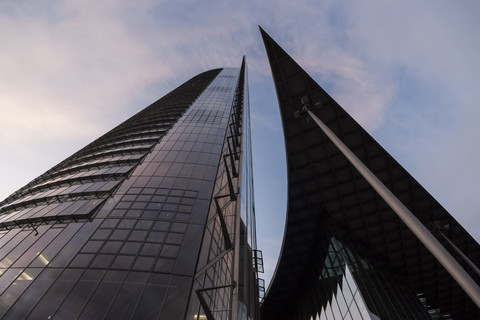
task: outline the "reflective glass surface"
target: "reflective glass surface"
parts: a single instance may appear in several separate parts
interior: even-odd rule
[[[219,230],[212,194],[220,194],[234,184],[236,194],[240,188],[241,160],[224,155],[230,153],[225,139],[242,126],[231,127],[233,116],[242,119],[242,114],[232,115],[239,79],[239,69],[222,69],[204,73],[189,81],[30,183],[0,203],[0,317],[15,319],[21,318],[116,319],[184,319],[188,308],[202,314],[197,297],[192,290],[192,280],[204,287],[214,283],[233,284],[235,265],[234,251],[228,252],[218,266],[207,272],[199,270],[224,248],[223,235]],[[204,296],[225,314],[232,314],[232,286]],[[229,233],[234,237],[238,201],[220,201],[225,211],[225,220]]]
[[[285,315],[285,319],[336,320],[343,319],[354,320],[361,319],[368,320],[391,319],[399,320],[406,319],[418,319],[423,320],[432,319],[427,310],[410,286],[398,274],[390,272],[386,264],[377,260],[375,266],[363,259],[361,255],[342,242],[331,236],[326,251],[318,251],[325,253],[323,262],[315,277],[310,277],[310,282],[304,286],[305,290],[297,293],[297,300],[292,301],[292,313]],[[364,254],[362,247],[357,244],[353,246]]]

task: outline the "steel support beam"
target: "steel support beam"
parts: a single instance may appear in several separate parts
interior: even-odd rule
[[[303,108],[319,127],[366,180],[384,200],[415,235],[426,247],[439,262],[450,274],[469,296],[476,305],[480,308],[480,288],[470,276],[433,235],[401,201],[377,178],[349,148],[307,107],[307,102],[302,100]]]

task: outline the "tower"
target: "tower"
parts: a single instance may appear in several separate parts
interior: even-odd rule
[[[256,245],[252,177],[247,77],[244,59],[240,69],[218,69],[205,72],[193,78],[32,181],[0,203],[0,316],[9,319],[27,318],[36,319],[210,319],[227,319],[249,316],[256,319],[258,298],[257,275],[252,259]]]

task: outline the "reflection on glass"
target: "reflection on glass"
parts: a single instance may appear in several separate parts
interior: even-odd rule
[[[31,230],[15,225],[2,239],[6,244],[0,247],[0,262],[7,270],[0,276],[0,293],[9,294],[9,299],[1,298],[12,318],[51,317],[88,319],[110,317],[114,318],[165,319],[206,318],[197,302],[193,302],[192,312],[187,315],[178,314],[196,294],[190,292],[196,265],[213,259],[224,250],[223,232],[217,219],[208,219],[210,202],[215,187],[222,192],[228,188],[226,172],[232,168],[223,162],[225,133],[230,129],[233,100],[239,78],[237,69],[225,69],[214,81],[211,88],[204,90],[216,74],[194,86],[187,85],[180,95],[169,97],[171,105],[158,102],[160,106],[140,121],[135,120],[134,126],[123,125],[77,153],[45,176],[28,186],[24,196],[13,200],[25,204],[29,200],[36,208],[11,207],[11,219],[35,219],[50,228],[47,233],[37,226],[40,236],[35,236]],[[252,226],[254,222],[252,189],[249,138],[245,135],[242,139],[245,156],[234,160],[239,176],[242,161],[245,168],[240,177],[232,177],[236,193],[240,188],[240,182],[247,196],[243,200],[243,220],[248,232],[242,231],[242,241],[248,260],[255,242]],[[194,283],[208,286],[233,284],[235,254],[230,250],[215,263],[213,267]],[[215,315],[219,318],[232,317],[233,286],[205,293],[206,300],[218,307]],[[223,201],[222,206],[228,231],[233,238],[239,207],[234,201]],[[206,242],[206,257],[198,257],[203,238]],[[203,235],[205,222],[209,220],[208,234]],[[152,280],[159,276],[163,279],[161,285]],[[90,219],[79,220],[81,215],[88,215]],[[91,277],[89,271],[94,271],[96,277]],[[249,259],[244,265],[252,267]],[[105,201],[105,206],[94,212]],[[33,266],[38,270],[24,269]]]
[[[317,291],[313,295],[318,295],[316,305],[320,305],[318,319],[348,319],[352,320],[361,319],[369,320],[388,319],[431,319],[419,299],[415,299],[417,294],[404,282],[400,281],[397,277],[389,273],[388,268],[378,268],[368,263],[355,252],[335,238],[331,238],[322,269],[319,273],[318,282],[314,282]],[[405,304],[407,298],[409,302]]]

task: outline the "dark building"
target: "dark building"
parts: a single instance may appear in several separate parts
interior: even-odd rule
[[[37,178],[0,203],[0,319],[191,319],[256,319],[258,312],[258,280],[252,257],[256,256],[255,219],[254,215],[248,96],[245,60],[240,69],[216,69],[201,74],[193,78]]]
[[[450,214],[357,123],[266,33],[261,29],[277,93],[284,132],[288,175],[288,200],[285,233],[279,261],[274,276],[261,306],[262,320],[359,319],[480,319],[478,285],[480,281],[480,246]],[[458,282],[445,270],[456,264],[467,274],[463,287],[473,286],[473,294],[467,295]],[[415,220],[401,220],[395,210],[402,206],[414,213]],[[449,252],[453,259],[444,265],[432,253],[441,251],[438,247]],[[374,189],[375,179],[379,180],[384,189]],[[396,197],[401,204],[390,205],[386,203]],[[371,179],[368,170],[376,177]],[[439,246],[431,245],[430,240]]]

